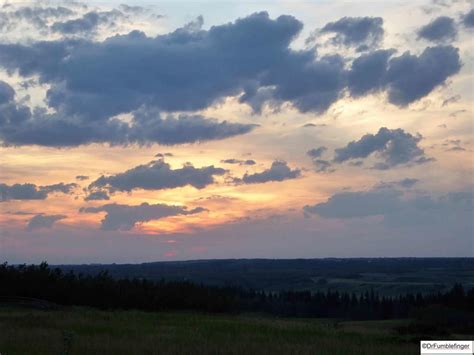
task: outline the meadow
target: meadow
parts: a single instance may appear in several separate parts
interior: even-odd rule
[[[417,337],[397,335],[396,328],[407,323],[407,320],[371,321],[340,321],[325,319],[300,319],[278,318],[251,314],[247,315],[227,315],[181,312],[102,311],[84,307],[63,307],[57,310],[49,311],[12,307],[0,307],[0,354],[6,355],[127,354],[299,354],[326,354],[330,355],[345,354],[404,354],[419,354],[419,345]]]

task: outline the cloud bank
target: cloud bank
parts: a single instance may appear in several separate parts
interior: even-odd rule
[[[24,145],[33,144],[59,147],[95,143],[106,143],[117,145],[158,143],[171,145],[221,139],[250,132],[256,125],[214,121],[193,113],[213,106],[232,95],[258,112],[266,104],[276,109],[287,102],[301,112],[322,113],[347,93],[355,97],[386,91],[390,103],[403,107],[424,97],[460,70],[461,65],[458,50],[450,45],[428,47],[419,56],[408,52],[396,56],[393,49],[366,52],[353,60],[337,54],[319,56],[314,49],[292,49],[291,44],[303,29],[303,24],[292,16],[283,15],[272,20],[266,12],[259,12],[224,25],[213,26],[203,31],[201,19],[169,33],[151,37],[137,31],[111,37],[99,42],[81,38],[67,38],[51,41],[38,41],[25,44],[0,42],[0,68],[26,78],[37,76],[41,84],[48,84],[46,99],[49,110],[28,107],[23,103],[16,102],[7,82],[0,85],[0,140],[7,145]],[[341,42],[350,45],[365,42],[376,45],[383,35],[382,18],[344,18],[325,26],[324,31],[334,32]],[[81,27],[82,22],[74,22],[71,31]],[[119,115],[129,115],[128,120],[123,120]]]
[[[304,212],[308,215],[316,214],[323,218],[336,219],[349,219],[382,216],[386,225],[393,228],[441,225],[448,226],[453,230],[459,228],[459,224],[463,223],[466,232],[472,233],[472,214],[474,210],[474,197],[472,191],[462,191],[450,193],[436,197],[425,194],[416,194],[412,196],[404,196],[402,191],[392,188],[384,188],[365,191],[336,193],[325,202],[314,205],[304,206]]]

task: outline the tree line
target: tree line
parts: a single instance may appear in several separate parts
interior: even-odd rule
[[[134,309],[150,311],[185,310],[232,313],[255,312],[288,317],[323,317],[360,320],[405,318],[411,316],[421,309],[432,307],[441,307],[454,310],[461,314],[472,314],[474,310],[474,289],[466,290],[459,284],[454,285],[450,291],[429,294],[413,293],[393,297],[381,296],[372,291],[359,295],[331,290],[314,292],[308,291],[286,291],[270,292],[233,287],[210,286],[183,281],[153,281],[145,279],[115,279],[105,272],[94,275],[77,274],[72,271],[64,272],[58,268],[52,269],[47,264],[14,266],[6,264],[0,265],[0,294],[3,298],[26,297],[44,300],[61,305],[87,306],[103,309]]]

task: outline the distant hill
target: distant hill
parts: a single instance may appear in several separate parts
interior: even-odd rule
[[[96,274],[105,270],[112,276],[118,278],[141,278],[155,280],[186,280],[211,285],[241,286],[247,288],[259,290],[305,290],[318,291],[327,289],[360,293],[373,289],[383,295],[396,295],[411,292],[421,292],[446,291],[456,283],[460,283],[468,287],[474,287],[474,258],[329,258],[325,259],[236,259],[159,262],[136,264],[100,264],[78,265],[55,265],[65,271],[71,270],[85,274]]]

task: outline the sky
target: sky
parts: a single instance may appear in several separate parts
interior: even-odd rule
[[[340,1],[228,1],[126,2],[109,0],[100,2],[0,1],[0,260],[12,263],[135,263],[147,261],[232,258],[415,257],[474,257],[473,202],[474,2],[461,0],[344,2]]]

